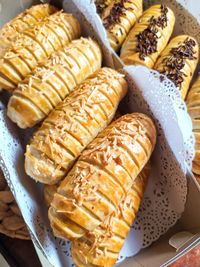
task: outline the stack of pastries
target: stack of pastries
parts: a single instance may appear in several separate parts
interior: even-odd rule
[[[44,185],[44,198],[48,208],[49,220],[55,236],[72,241],[72,256],[77,267],[88,266],[114,266],[140,205],[151,170],[150,157],[156,144],[156,131],[154,123],[148,116],[140,113],[125,114],[113,120],[120,102],[129,90],[127,82],[122,72],[106,67],[102,67],[102,52],[99,44],[90,38],[81,37],[81,28],[79,22],[73,15],[65,13],[48,4],[33,6],[5,25],[0,32],[0,87],[11,93],[7,110],[7,116],[21,128],[25,129],[39,125],[26,147],[25,160],[25,171],[33,179]],[[183,99],[185,98],[198,62],[198,43],[192,36],[180,35],[170,40],[175,22],[175,16],[172,10],[164,5],[155,5],[144,11],[142,0],[95,0],[97,11],[101,18],[112,48],[119,53],[125,64],[140,64],[157,70],[172,80],[180,92]],[[198,101],[200,79],[198,79],[187,96],[188,109],[193,121],[196,140],[196,152],[193,168],[194,172],[200,176],[199,149],[199,137],[200,101]]]
[[[1,47],[0,72],[0,86],[11,93],[7,110],[7,116],[21,128],[26,129],[40,124],[26,147],[25,160],[25,171],[31,178],[44,184],[44,198],[49,208],[49,218],[55,236],[72,240],[72,252],[75,263],[79,266],[90,266],[94,263],[98,266],[113,266],[115,263],[138,210],[150,173],[150,166],[149,159],[154,148],[156,140],[156,130],[152,119],[142,113],[135,113],[114,117],[120,102],[127,93],[128,85],[123,74],[108,67],[102,67],[102,53],[98,43],[91,39],[82,37],[79,23],[71,14],[67,14],[49,5],[45,4],[32,7],[4,26],[1,33],[5,40]],[[125,37],[125,33],[129,31],[142,11],[142,1],[124,3],[123,11],[116,14],[120,18],[117,25],[113,24],[106,11],[101,14],[105,19],[105,24],[109,24],[108,33],[114,46],[119,49]],[[114,4],[111,9],[111,16],[118,10],[119,6]],[[126,28],[120,23],[121,19],[126,23]],[[7,28],[12,34],[5,36]],[[101,236],[105,236],[104,242]],[[124,15],[128,16],[127,20]]]

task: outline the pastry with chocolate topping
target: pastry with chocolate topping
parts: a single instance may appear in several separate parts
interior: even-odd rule
[[[101,18],[102,16],[103,18],[104,13],[106,9],[113,1],[114,0],[95,0],[95,3],[97,12]]]
[[[174,26],[175,22],[175,17],[173,11],[165,5],[154,5],[145,11],[142,16],[137,23],[131,30],[122,46],[120,53],[120,56],[124,63],[128,65],[134,64],[139,64],[144,65],[152,69],[158,57],[163,50],[166,46],[173,31]]]
[[[108,38],[111,46],[115,51],[119,50],[126,37],[130,30],[136,22],[138,18],[142,15],[142,10],[143,10],[142,6],[143,2],[142,0],[115,0],[110,3],[104,10],[101,14],[102,21],[105,28],[106,29]]]
[[[183,99],[185,99],[191,81],[198,62],[199,54],[199,47],[197,42],[194,38],[187,35],[181,35],[177,36],[171,40],[160,56],[154,67],[157,70],[161,73],[165,74],[171,81],[173,81],[176,86],[180,92]]]

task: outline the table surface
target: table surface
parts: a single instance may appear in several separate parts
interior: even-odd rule
[[[1,253],[5,259],[8,263],[10,267],[42,267],[42,266],[39,260],[33,245],[31,241],[15,239],[10,238],[4,235],[0,234],[0,256],[1,256]],[[0,267],[7,267],[7,266],[4,260],[0,257],[0,262]]]

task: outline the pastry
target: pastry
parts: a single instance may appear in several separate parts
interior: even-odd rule
[[[150,171],[150,167],[148,163],[142,171],[135,180],[132,187],[125,198],[111,215],[109,215],[103,223],[92,232],[88,232],[81,238],[73,241],[71,250],[73,259],[77,267],[103,266],[112,267],[118,259],[119,253],[122,247],[137,213],[148,179]]]
[[[56,192],[59,185],[59,182],[58,184],[50,185],[44,185],[44,199],[47,206],[49,207],[53,199],[54,195]]]
[[[67,46],[60,50],[52,54],[50,58],[45,61],[39,66],[35,70],[31,75],[26,78],[23,82],[18,85],[9,101],[7,113],[11,120],[17,123],[19,127],[24,128],[31,127],[33,126],[45,118],[55,107],[59,103],[71,92],[75,89],[76,86],[101,67],[102,56],[101,51],[97,43],[90,39],[82,38],[73,41]]]
[[[25,168],[28,175],[37,181],[47,184],[54,184],[66,176],[67,173],[81,152],[96,136],[103,129],[110,123],[113,118],[119,102],[127,92],[127,84],[123,75],[109,68],[101,68],[76,88],[74,92],[69,95],[63,102],[56,107],[44,121],[39,129],[34,135],[29,145],[27,145],[25,159]]]
[[[186,105],[187,103],[188,112],[192,120],[193,127],[193,131],[195,138],[195,156],[193,162],[192,170],[196,176],[200,175],[200,77],[199,75],[197,79],[189,91],[188,96],[187,94]]]
[[[34,26],[36,24],[42,20],[46,17],[56,12],[57,10],[54,6],[47,4],[41,4],[33,6],[31,8],[27,9],[16,17],[4,25],[0,31],[0,57],[2,57],[6,50],[17,35],[30,27]]]
[[[95,3],[97,12],[100,16],[101,18],[103,15],[103,14],[108,6],[113,2],[115,2],[115,0],[114,1],[112,0],[96,0],[94,1]]]
[[[166,46],[173,31],[174,26],[175,22],[175,17],[173,11],[165,5],[153,5],[143,13],[142,17],[140,18],[138,22],[132,29],[128,35],[121,49],[120,56],[124,63],[128,65],[135,64],[139,64],[144,65],[151,68],[153,67],[158,57],[163,50]]]
[[[172,39],[164,50],[161,54],[159,58],[154,67],[157,70],[161,73],[165,74],[169,79],[173,81],[176,86],[179,90],[183,99],[185,99],[190,83],[197,65],[198,61],[199,53],[199,49],[197,41],[194,38],[187,35],[181,35]]]
[[[115,121],[97,136],[82,153],[72,169],[61,183],[55,194],[48,213],[51,225],[55,236],[65,239],[71,240],[82,237],[88,231],[92,231],[98,227],[101,223],[105,221],[106,217],[111,214],[125,197],[134,183],[135,179],[149,159],[155,144],[156,136],[155,126],[150,118],[143,114],[137,113],[133,113],[122,116]]]
[[[125,39],[130,30],[133,26],[137,20],[142,14],[143,7],[142,9],[143,1],[141,0],[114,0],[116,1],[112,1],[104,11],[101,18],[104,26],[107,32],[107,34],[111,47],[116,51],[118,51]]]
[[[77,20],[70,14],[65,13],[61,12],[56,12],[56,13],[46,18],[33,27],[29,28],[22,33],[18,35],[18,36],[6,52],[3,57],[0,61],[0,87],[12,91],[14,90],[18,83],[22,81],[39,63],[43,61],[48,57],[55,51],[63,47],[67,44],[72,40],[78,38],[80,35],[80,26]]]

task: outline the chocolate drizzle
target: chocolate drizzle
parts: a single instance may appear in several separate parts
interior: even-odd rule
[[[122,22],[120,20],[121,15],[125,15],[125,12],[128,10],[133,10],[133,8],[129,7],[130,8],[125,8],[125,3],[127,3],[131,1],[129,0],[121,0],[116,3],[115,3],[111,9],[109,14],[104,20],[103,24],[106,29],[107,29],[111,28],[114,24]]]
[[[165,5],[161,5],[161,14],[160,16],[156,18],[153,15],[150,19],[149,22],[149,26],[143,31],[137,35],[137,44],[136,51],[139,52],[139,57],[141,60],[145,60],[145,57],[157,51],[158,36],[157,35],[158,31],[158,27],[164,29],[166,26],[167,28],[167,16],[168,10],[166,6]]]
[[[169,58],[165,58],[162,63],[165,65],[164,70],[162,73],[166,75],[169,79],[173,81],[176,86],[180,89],[183,81],[184,81],[184,77],[188,77],[187,76],[183,71],[180,71],[184,68],[186,59],[192,60],[197,58],[194,55],[195,53],[193,49],[196,45],[196,43],[193,39],[189,38],[186,38],[186,39],[182,44],[175,48],[172,48],[170,52],[171,56]]]

